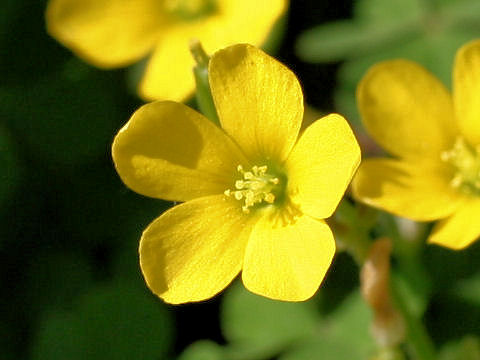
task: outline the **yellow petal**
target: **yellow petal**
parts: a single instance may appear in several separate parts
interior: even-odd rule
[[[190,38],[197,37],[202,30],[202,26],[197,26],[197,29],[186,26],[184,27],[169,27],[164,29],[165,33],[157,45],[154,52],[149,60],[143,77],[139,85],[139,93],[144,99],[151,100],[159,99],[164,100],[185,101],[193,92],[195,87],[195,83],[192,69],[195,64],[189,49]]]
[[[222,194],[193,200],[174,207],[163,214],[149,225],[142,235],[140,246],[140,265],[147,284],[152,291],[167,302],[175,304],[203,300],[210,298],[226,287],[240,271],[243,261],[244,252],[251,226],[248,226],[249,217],[242,213],[241,208],[235,200],[226,199]]]
[[[363,123],[370,134],[381,146],[393,155],[412,158],[419,156],[438,159],[440,151],[448,149],[452,146],[457,132],[453,119],[453,109],[451,97],[446,88],[431,74],[418,64],[405,60],[395,60],[380,63],[372,67],[359,84],[357,92],[357,100]]]
[[[325,218],[331,215],[340,201],[360,162],[360,149],[353,133],[347,122],[341,115],[332,114],[318,120],[306,129],[295,146],[286,163],[286,172],[288,176],[288,193],[291,200],[301,211],[315,218]]]
[[[246,288],[255,293],[274,299],[288,301],[300,301],[308,299],[316,292],[330,265],[335,251],[335,243],[330,228],[321,220],[316,220],[306,215],[299,217],[293,223],[285,224],[272,218],[272,213],[261,218],[254,227],[247,246],[243,268],[242,279]]]
[[[480,199],[473,199],[466,202],[451,216],[438,222],[434,227],[428,239],[428,242],[444,246],[456,250],[462,249],[468,246],[480,236],[480,223],[478,220],[480,217]]]
[[[458,51],[455,62],[454,69],[454,104],[458,123],[463,136],[469,140],[472,145],[480,144],[480,40],[475,40],[465,45]]]
[[[97,66],[107,68],[123,66],[132,63],[146,55],[152,48],[158,39],[160,25],[165,21],[162,12],[161,1],[154,0],[50,0],[46,13],[47,30],[50,34],[85,60]]]
[[[182,104],[170,102],[155,102],[143,106],[135,112],[129,121],[119,132],[115,138],[112,148],[112,153],[117,171],[125,184],[133,190],[144,195],[168,200],[183,201],[206,195],[221,194],[232,185],[233,180],[237,175],[236,167],[246,161],[236,146],[221,129],[195,111]]]
[[[221,48],[237,43],[244,42],[261,45],[266,38],[273,24],[285,10],[286,0],[275,0],[260,3],[255,0],[230,0],[217,2],[218,10],[200,21],[169,24],[162,29],[162,35],[152,56],[148,63],[145,74],[139,86],[140,95],[146,99],[165,99],[179,101],[185,101],[194,91],[195,84],[192,69],[194,62],[189,50],[189,43],[194,38],[201,42],[207,53],[211,54]]]
[[[210,49],[213,51],[223,47],[237,43],[247,43],[258,46],[261,46],[267,38],[273,25],[286,10],[288,3],[286,0],[271,0],[267,1],[249,0],[237,1],[239,0],[225,0],[221,2],[221,12],[219,22],[222,29],[221,35],[216,31],[216,38],[221,38],[222,42],[218,44],[218,47]]]
[[[354,197],[369,205],[382,209],[397,215],[419,221],[428,221],[446,217],[452,214],[465,198],[449,184],[453,176],[452,170],[445,166],[417,161],[409,162],[383,158],[385,159],[367,159],[362,162],[352,182],[352,188]]]
[[[293,73],[283,65],[257,48],[244,44],[239,44],[216,52],[211,59],[209,67],[209,79],[215,104],[222,126],[229,135],[233,137],[253,163],[260,158],[264,159],[269,158],[278,162],[285,160],[296,140],[303,116],[303,95],[298,81]]]

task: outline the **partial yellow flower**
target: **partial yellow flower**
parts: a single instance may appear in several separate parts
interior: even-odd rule
[[[407,218],[419,221],[439,220],[434,227],[427,241],[454,249],[464,248],[480,237],[480,39],[464,45],[456,54],[453,76],[453,95],[431,74],[418,64],[405,60],[386,61],[373,66],[359,84],[357,95],[359,108],[367,131],[393,157],[364,160],[353,182],[353,193],[356,198],[368,204]]]
[[[148,100],[168,100],[183,101],[194,91],[194,79],[191,70],[194,64],[189,51],[189,42],[194,38],[200,40],[208,53],[235,43],[246,42],[261,46],[265,41],[273,25],[286,10],[288,4],[288,0],[122,0],[50,0],[46,12],[47,30],[51,35],[81,58],[94,65],[105,69],[126,66],[149,56],[144,75],[139,85],[139,95]]]
[[[360,150],[349,125],[340,115],[332,114],[317,120],[298,137],[303,115],[303,96],[298,80],[290,70],[255,47],[248,45],[234,45],[214,54],[209,63],[209,80],[221,128],[190,108],[176,102],[155,102],[140,107],[116,136],[112,149],[116,169],[126,185],[135,191],[148,196],[184,202],[168,210],[150,224],[143,233],[140,244],[140,263],[146,282],[153,292],[170,304],[208,299],[222,290],[242,271],[243,284],[251,291],[270,298],[291,301],[305,300],[315,293],[331,263],[335,250],[335,244],[331,231],[323,219],[331,215],[344,193],[360,161]]]

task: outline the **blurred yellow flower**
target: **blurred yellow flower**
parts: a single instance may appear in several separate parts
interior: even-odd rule
[[[242,42],[263,45],[273,25],[285,11],[289,0],[101,0],[50,0],[46,12],[47,29],[50,34],[84,60],[102,68],[112,68],[125,66],[136,62],[149,55],[148,63],[138,89],[141,96],[146,99],[183,101],[194,92],[194,79],[191,70],[194,64],[189,52],[189,41],[193,38],[199,39],[209,53],[232,44]]]
[[[439,220],[434,227],[428,241],[454,249],[464,248],[480,236],[480,136],[480,40],[465,45],[456,54],[453,76],[453,97],[448,91],[434,76],[415,63],[404,60],[385,61],[372,67],[359,84],[357,95],[359,108],[366,129],[377,142],[394,157],[388,158],[368,159],[363,162],[353,182],[354,196],[365,203],[388,211],[400,216],[419,221]]]
[[[135,191],[147,196],[185,202],[167,211],[151,223],[143,233],[140,244],[140,264],[147,283],[153,292],[170,304],[204,300],[213,296],[223,289],[242,271],[243,284],[251,291],[270,298],[291,301],[305,300],[315,293],[331,263],[335,250],[335,243],[329,227],[322,219],[330,216],[338,204],[360,161],[360,150],[351,129],[343,117],[333,114],[321,118],[308,127],[297,141],[303,114],[303,97],[300,85],[294,74],[282,64],[250,45],[234,45],[214,54],[209,63],[209,82],[221,124],[220,128],[200,114],[182,104],[173,102],[155,102],[140,107],[116,136],[112,149],[116,169],[126,185]]]

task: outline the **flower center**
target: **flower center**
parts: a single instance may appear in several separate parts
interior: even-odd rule
[[[267,172],[268,168],[266,165],[262,166],[253,166],[251,171],[244,171],[243,167],[240,164],[236,169],[243,177],[235,182],[235,190],[228,189],[223,193],[227,196],[232,196],[236,199],[245,201],[242,209],[245,213],[249,213],[251,208],[262,203],[273,204],[275,201],[281,194],[285,186],[285,181],[282,181],[282,177],[273,175]]]
[[[207,16],[214,12],[217,8],[216,0],[164,0],[164,7],[167,12],[173,16],[181,20],[188,21],[196,20]]]
[[[480,196],[480,146],[473,147],[462,138],[458,138],[455,143],[452,149],[441,153],[441,160],[452,165],[456,169],[453,179],[450,181],[452,186],[466,194]]]

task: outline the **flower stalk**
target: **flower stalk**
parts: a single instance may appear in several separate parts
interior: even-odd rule
[[[211,93],[208,77],[208,66],[210,58],[209,57],[198,40],[195,39],[190,42],[190,51],[196,63],[196,64],[193,68],[193,72],[196,85],[196,99],[200,112],[204,114],[206,117],[217,125],[220,125],[219,119],[216,110]]]
[[[341,240],[345,242],[345,249],[350,253],[362,270],[361,278],[363,295],[365,299],[373,309],[375,319],[372,325],[373,336],[379,345],[379,352],[375,359],[404,359],[405,357],[399,347],[400,343],[406,342],[413,350],[416,360],[432,360],[436,359],[435,347],[420,319],[411,312],[408,306],[408,300],[398,288],[396,282],[392,281],[390,274],[391,240],[382,239],[378,240],[372,244],[367,234],[372,225],[364,227],[360,232],[358,221],[359,215],[353,206],[347,201],[342,201],[336,213],[336,220],[351,230],[347,233],[357,234],[357,237],[349,236],[343,236]],[[401,236],[391,221],[389,233]]]

